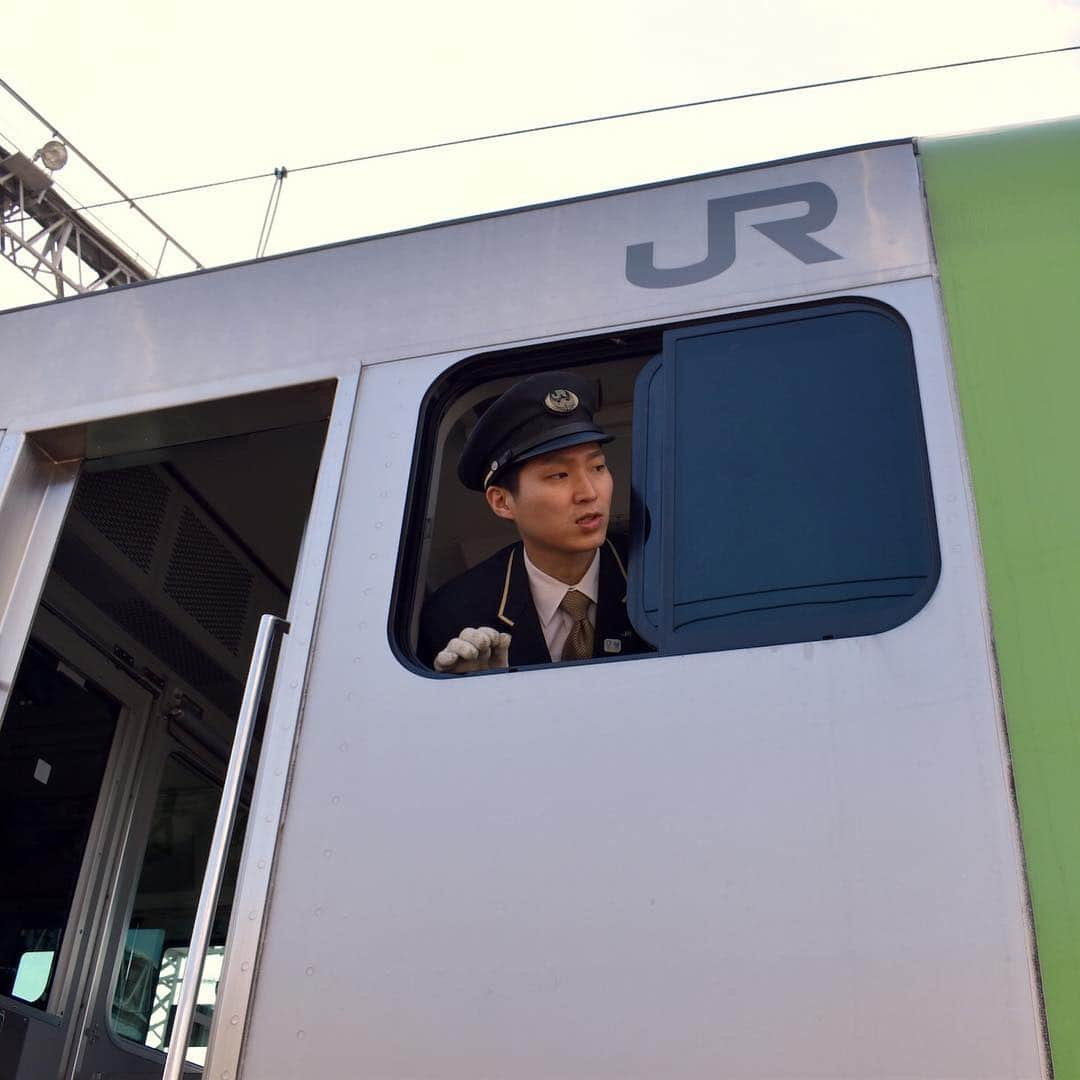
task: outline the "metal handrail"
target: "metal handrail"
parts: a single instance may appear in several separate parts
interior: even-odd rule
[[[241,705],[189,947],[186,964],[162,1080],[181,1080],[191,1035],[191,1030],[204,963],[243,781],[250,744],[272,654],[275,636],[289,632],[289,623],[276,616],[264,614],[261,619]]]

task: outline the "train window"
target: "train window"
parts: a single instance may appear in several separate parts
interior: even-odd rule
[[[867,303],[841,303],[669,331],[661,352],[639,376],[635,405],[634,513],[629,601],[633,622],[663,653],[685,653],[874,634],[904,622],[925,604],[938,578],[939,560],[929,474],[911,340],[905,323],[890,309]]]
[[[509,667],[563,660],[544,648],[537,603],[513,603],[516,594],[535,590],[514,525],[491,512],[490,498],[464,488],[455,472],[470,433],[498,395],[531,374],[570,371],[595,387],[597,426],[615,438],[603,447],[614,482],[608,533],[600,559],[601,596],[592,609],[592,659],[647,653],[677,654],[873,634],[895,627],[921,609],[936,585],[940,561],[911,335],[897,312],[875,302],[852,300],[737,316],[713,323],[651,328],[616,338],[570,343],[538,352],[477,358],[455,369],[431,390],[425,402],[408,514],[394,616],[402,649],[429,671],[448,629],[427,617],[433,593],[444,610],[447,596],[461,596],[462,626],[487,625],[510,636]],[[624,602],[623,621],[603,613],[605,572]],[[478,592],[491,601],[466,611]]]
[[[508,352],[469,361],[439,381],[425,402],[401,558],[394,603],[395,641],[403,658],[429,671],[439,647],[421,616],[431,598],[481,565],[494,566],[497,583],[474,593],[489,602],[475,620],[505,630],[512,638],[508,661],[514,667],[551,663],[551,654],[529,599],[525,565],[516,525],[492,513],[482,493],[463,486],[457,471],[464,445],[489,406],[524,377],[542,372],[569,371],[587,385],[596,406],[594,420],[613,440],[605,446],[607,470],[614,479],[600,574],[614,586],[605,590],[617,606],[618,630],[596,636],[598,650],[616,643],[619,650],[649,647],[622,634],[631,630],[625,615],[625,572],[629,522],[633,395],[636,376],[654,353],[660,339],[651,329],[648,333],[576,342],[573,346]],[[600,629],[608,622],[606,605]]]
[[[175,754],[166,759],[115,983],[111,1013],[113,1027],[118,1035],[163,1052],[169,1045],[176,1004],[185,975],[187,952],[221,790],[220,784],[201,769]],[[189,1059],[202,1064],[222,966],[222,958],[247,813],[241,804],[227,860],[226,871],[199,991]]]

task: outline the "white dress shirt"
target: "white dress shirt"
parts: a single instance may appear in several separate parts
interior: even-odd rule
[[[560,661],[565,643],[573,624],[570,615],[559,607],[566,593],[571,589],[575,589],[589,597],[591,602],[586,616],[595,630],[600,559],[598,550],[580,582],[574,585],[568,585],[539,569],[529,558],[527,552],[523,552],[531,595],[552,661]]]

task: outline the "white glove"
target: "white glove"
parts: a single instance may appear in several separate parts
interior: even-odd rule
[[[453,637],[434,659],[434,668],[437,672],[457,674],[508,667],[508,650],[512,636],[489,627],[461,629],[459,636]]]

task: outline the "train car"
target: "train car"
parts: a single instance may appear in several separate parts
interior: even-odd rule
[[[1075,419],[1080,121],[870,145],[431,226],[9,312],[0,318],[0,1069],[3,1080],[144,1080],[184,1072],[217,1080],[765,1078],[1080,1078],[1080,674],[1080,524],[1074,476],[1080,437]],[[610,525],[631,624],[651,651],[628,656],[616,637],[597,658],[441,675],[417,652],[421,610],[435,590],[509,544],[514,532],[455,476],[463,444],[494,397],[527,375],[571,371],[597,390],[615,487]],[[498,617],[513,637],[509,565]]]

